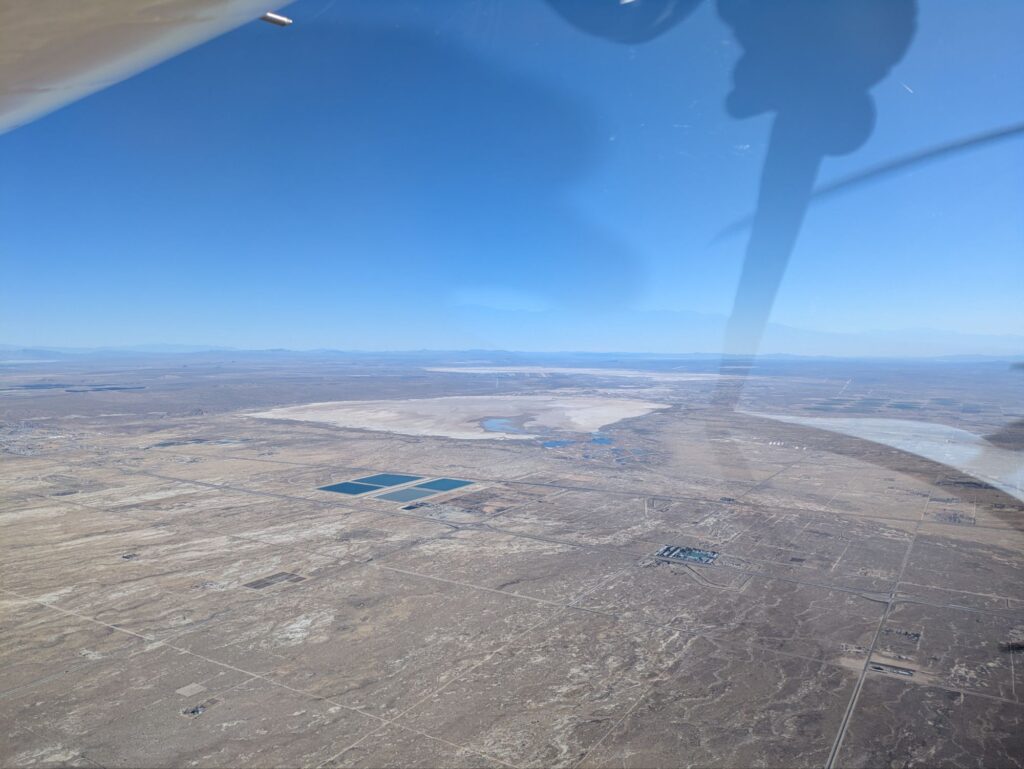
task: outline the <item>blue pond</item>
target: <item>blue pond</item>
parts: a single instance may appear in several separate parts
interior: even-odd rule
[[[423,489],[411,488],[397,490],[384,494],[378,495],[377,499],[380,499],[399,502],[409,502],[438,493],[439,492]]]
[[[573,439],[559,439],[557,440],[551,440],[543,441],[541,445],[546,448],[558,448],[576,444],[581,442]],[[614,442],[610,437],[595,433],[591,438],[590,443],[598,445],[610,445]]]
[[[525,434],[527,431],[523,428],[515,424],[511,418],[488,418],[481,421],[481,425],[486,431],[510,434]]]
[[[380,490],[381,486],[350,482],[344,482],[322,487],[321,486],[320,490],[335,492],[350,495],[359,495],[374,491]]]
[[[420,480],[422,476],[388,473],[379,474],[356,479],[352,482],[379,486],[393,486]]]
[[[429,489],[435,491],[448,491],[466,486],[471,485],[472,481],[461,480],[449,478],[441,478],[439,479],[416,485],[414,489]]]

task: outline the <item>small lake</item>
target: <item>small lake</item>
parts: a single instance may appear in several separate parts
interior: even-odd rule
[[[482,419],[480,423],[484,430],[490,432],[510,434],[526,434],[527,432],[521,424],[517,424],[513,418],[502,418],[494,417]]]
[[[584,442],[577,439],[557,439],[551,440],[543,441],[541,445],[546,448],[560,448]],[[609,446],[613,444],[612,438],[598,433],[593,433],[589,443],[604,446]],[[613,449],[614,453],[620,449]]]

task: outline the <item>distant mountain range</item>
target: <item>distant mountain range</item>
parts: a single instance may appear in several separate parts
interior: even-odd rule
[[[460,352],[521,350],[533,353],[577,353],[662,355],[718,358],[726,321],[723,316],[681,311],[634,311],[604,312],[588,320],[551,311],[536,312],[476,307],[462,309],[456,320],[473,338]],[[937,358],[1024,359],[1024,334],[995,335],[969,334],[929,329],[910,329],[845,333],[810,330],[769,323],[761,346],[762,356],[865,358]],[[391,340],[367,338],[360,345],[315,346],[305,349],[241,347],[217,345],[163,343],[89,347],[39,346],[0,344],[0,358],[29,360],[66,355],[98,354],[109,355],[137,354],[148,355],[212,353],[356,353],[452,351],[458,346],[398,344]]]

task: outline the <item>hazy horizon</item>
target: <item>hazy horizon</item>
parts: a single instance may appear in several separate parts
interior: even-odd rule
[[[72,350],[177,347],[212,349],[315,351],[319,350],[380,352],[489,350],[552,353],[564,352],[606,354],[722,355],[721,343],[726,317],[691,313],[641,313],[621,314],[612,319],[604,318],[590,325],[588,335],[559,332],[557,324],[550,324],[546,313],[508,313],[478,312],[466,328],[476,332],[459,338],[419,328],[400,337],[358,333],[301,338],[274,337],[269,339],[173,337],[155,338],[145,335],[63,340],[50,339],[1,341],[0,347],[27,349],[63,349]],[[760,354],[820,357],[900,357],[923,358],[957,356],[1024,357],[1024,334],[970,334],[930,329],[873,330],[845,333],[816,331],[770,323]],[[514,323],[508,319],[510,314],[518,315]],[[550,331],[540,333],[546,324]],[[444,344],[459,340],[463,344]]]

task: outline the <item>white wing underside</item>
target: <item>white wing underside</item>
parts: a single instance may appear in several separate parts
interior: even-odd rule
[[[961,429],[941,424],[910,420],[879,418],[809,417],[748,412],[754,415],[788,423],[808,426],[881,444],[922,457],[955,469],[989,484],[1024,502],[1024,465],[1020,453],[991,444],[982,437]]]
[[[0,0],[0,134],[39,117],[68,103],[120,81],[144,69],[261,16],[268,9],[267,0]]]

